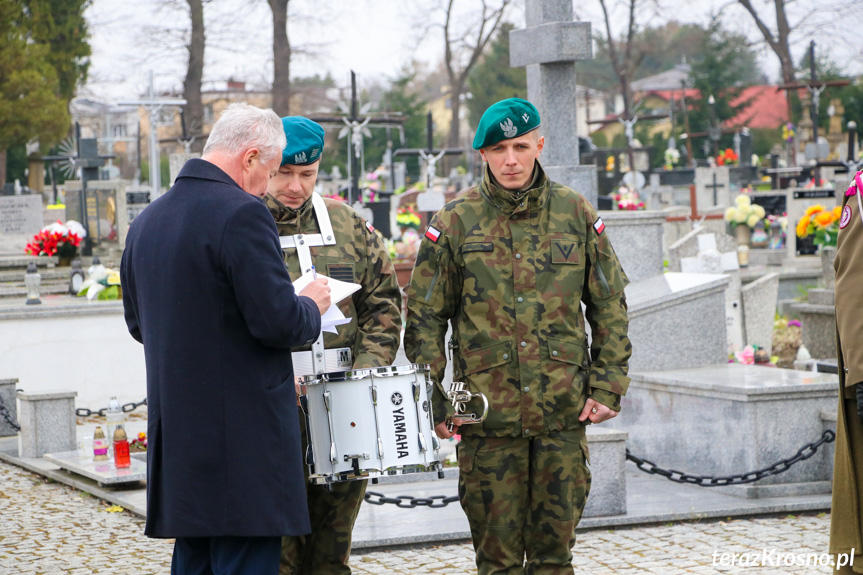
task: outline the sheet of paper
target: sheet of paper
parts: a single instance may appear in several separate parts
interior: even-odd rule
[[[350,296],[361,288],[359,284],[337,280],[328,277],[318,273],[317,277],[320,278],[326,277],[331,290],[331,295],[332,303],[335,304]],[[314,274],[310,272],[302,276],[293,282],[294,288],[298,294],[314,280]]]
[[[344,325],[350,322],[352,318],[346,318],[336,304],[357,291],[361,287],[359,284],[337,280],[318,274],[318,277],[327,277],[329,285],[331,289],[331,296],[332,304],[322,316],[322,331],[337,334],[336,326]],[[298,294],[314,280],[314,273],[307,273],[296,280],[293,284],[295,290]]]
[[[322,331],[329,332],[335,334],[337,334],[336,326],[344,325],[350,322],[351,318],[346,318],[337,306],[333,305],[324,313],[321,319],[322,327]]]

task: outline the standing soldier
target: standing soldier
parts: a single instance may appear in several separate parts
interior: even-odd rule
[[[572,545],[590,485],[585,425],[615,417],[628,384],[628,360],[631,354],[624,289],[628,282],[594,208],[579,193],[549,180],[537,160],[544,146],[538,111],[530,102],[515,98],[493,104],[482,116],[473,145],[486,163],[481,184],[467,190],[436,214],[423,238],[407,294],[409,298],[405,347],[409,361],[430,364],[434,381],[433,408],[438,436],[449,437],[445,422],[454,412],[441,385],[447,358],[445,335],[451,320],[454,379],[466,382],[468,390],[486,394],[490,413],[482,424],[462,426],[458,449],[460,501],[469,519],[479,574],[501,573],[572,574]],[[583,301],[593,336],[589,353],[581,305]]]
[[[337,327],[339,334],[324,333],[312,346],[294,350],[294,361],[298,375],[316,373],[314,354],[321,352],[327,366],[338,365],[327,371],[373,368],[392,365],[398,348],[402,324],[401,315],[401,297],[393,265],[386,248],[374,229],[350,207],[340,201],[324,199],[314,191],[324,145],[324,130],[320,125],[304,117],[293,116],[282,119],[288,143],[283,153],[279,173],[269,181],[266,203],[275,220],[289,273],[294,281],[314,266],[316,272],[339,280],[361,284],[361,289],[337,305],[351,323]],[[324,486],[307,485],[308,507],[313,533],[302,537],[284,537],[282,544],[281,574],[338,575],[351,573],[348,563],[350,553],[352,529],[365,493],[367,480],[333,483],[331,492]],[[301,412],[301,424],[304,451],[308,443],[304,419]]]
[[[863,512],[863,408],[863,347],[859,343],[863,336],[863,293],[860,288],[863,283],[863,189],[863,172],[858,172],[847,191],[841,209],[835,265],[835,313],[837,328],[838,371],[840,383],[833,482],[833,495],[829,552],[836,555],[836,573],[863,573],[863,562],[859,559],[853,565],[853,554],[859,555],[863,549]]]

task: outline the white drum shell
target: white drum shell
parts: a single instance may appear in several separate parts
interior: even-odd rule
[[[307,430],[314,460],[310,467],[310,482],[320,483],[403,474],[430,470],[439,464],[430,398],[431,383],[427,366],[410,365],[305,376],[301,381],[306,386]],[[336,461],[330,461],[333,453]]]

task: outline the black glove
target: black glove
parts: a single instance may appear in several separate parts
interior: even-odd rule
[[[856,396],[857,408],[857,415],[862,424],[863,422],[863,382],[862,382],[855,385]]]

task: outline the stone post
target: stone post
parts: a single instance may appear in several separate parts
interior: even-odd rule
[[[17,421],[16,388],[19,379],[0,379],[0,405],[6,408],[12,421]],[[11,426],[1,415],[0,418],[0,437],[13,436],[17,435],[18,431]]]
[[[573,21],[572,0],[526,0],[526,28],[510,31],[510,65],[514,67],[527,66],[528,99],[539,109],[542,120],[542,132],[545,137],[545,146],[541,158],[542,165],[550,179],[574,189],[582,194],[592,205],[596,206],[598,189],[596,167],[592,165],[580,166],[577,126],[576,74],[575,61],[592,58],[591,25],[587,23]]]
[[[19,439],[19,456],[23,458],[38,458],[45,454],[75,450],[77,444],[74,400],[78,393],[60,391],[51,393],[32,393],[18,392],[17,396],[20,403],[19,424],[21,428]]]

